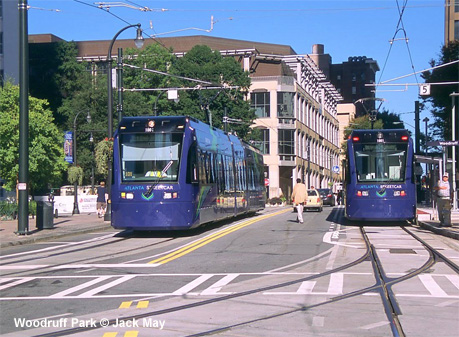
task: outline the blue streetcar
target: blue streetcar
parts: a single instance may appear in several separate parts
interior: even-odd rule
[[[234,136],[189,117],[175,116],[164,116],[156,117],[142,116],[123,118],[114,136],[113,182],[111,192],[112,211],[111,218],[111,225],[117,229],[148,230],[178,230],[194,228],[203,224],[247,213],[253,213],[264,208],[266,199],[265,192],[262,153]]]
[[[354,130],[347,141],[347,155],[345,169],[345,214],[347,219],[352,220],[379,221],[398,221],[415,220],[416,214],[416,189],[414,171],[414,163],[413,142],[407,130],[399,129],[389,130]]]

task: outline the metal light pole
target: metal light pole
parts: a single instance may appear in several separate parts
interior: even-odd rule
[[[20,0],[18,5],[19,17],[19,43],[20,55],[19,66],[20,76],[19,80],[20,84],[20,102],[19,125],[19,162],[18,183],[17,187],[18,191],[18,229],[16,234],[23,235],[27,234],[29,229],[28,211],[29,155],[28,141],[29,139],[28,131],[29,127],[29,120],[28,115],[29,111],[28,100],[29,82],[28,33],[28,24],[27,15],[28,5],[26,0]]]
[[[429,118],[426,117],[421,121],[425,122],[425,154],[427,157],[428,148],[427,144],[428,138],[428,124]]]
[[[142,48],[144,40],[142,36],[141,24],[136,24],[134,25],[130,25],[123,28],[117,32],[111,41],[109,46],[107,58],[108,65],[107,69],[108,99],[108,109],[107,113],[108,121],[108,139],[112,141],[113,135],[113,98],[112,75],[112,49],[115,41],[120,34],[124,31],[130,28],[137,27],[137,33],[136,37],[135,42],[137,48]],[[107,191],[109,200],[107,200],[107,210],[104,217],[105,221],[111,221],[111,195],[112,173],[112,160],[110,157],[108,163],[107,186]]]
[[[456,149],[453,145],[452,150],[452,176],[453,198],[453,210],[457,210],[457,194],[456,187],[457,189],[456,182]],[[452,141],[456,141],[456,114],[455,101],[455,97],[459,96],[459,93],[454,92],[450,94],[450,95],[452,99]]]
[[[80,113],[86,110],[80,110],[76,115],[74,119],[73,130],[73,162],[74,166],[77,166],[77,141],[76,137],[77,125],[77,119]],[[74,182],[74,208],[72,214],[80,214],[78,204],[78,182],[76,179]],[[91,117],[88,109],[86,120],[87,119],[88,124],[89,123],[91,122]]]

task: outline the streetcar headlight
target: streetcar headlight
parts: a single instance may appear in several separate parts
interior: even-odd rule
[[[406,196],[406,192],[403,190],[401,191],[394,191],[394,196],[397,197],[399,196],[404,197]]]
[[[360,197],[365,196],[363,197],[368,197],[369,195],[369,191],[363,191],[359,190],[358,192],[357,190],[357,196]]]
[[[134,194],[129,192],[128,193],[124,192],[121,192],[121,198],[123,199],[127,199],[131,200],[134,199]]]
[[[163,199],[174,199],[178,198],[178,192],[164,192],[163,197]]]

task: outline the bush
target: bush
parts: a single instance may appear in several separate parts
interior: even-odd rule
[[[18,211],[18,207],[16,203],[11,203],[6,201],[2,201],[1,203],[0,201],[0,219],[3,220],[14,220],[16,217]]]
[[[283,203],[282,199],[278,197],[276,197],[269,199],[268,202],[270,205],[282,204]]]
[[[6,201],[1,201],[0,204],[0,219],[5,221],[8,220],[14,220],[17,218],[18,210],[18,204],[14,202],[13,203]],[[36,216],[37,205],[36,201],[30,200],[32,201],[29,201],[28,211],[29,215]]]

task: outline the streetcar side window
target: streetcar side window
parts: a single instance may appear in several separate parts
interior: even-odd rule
[[[189,183],[198,183],[198,179],[199,175],[198,174],[197,153],[197,146],[195,141],[191,146],[188,153],[187,163],[187,171],[186,182]]]

